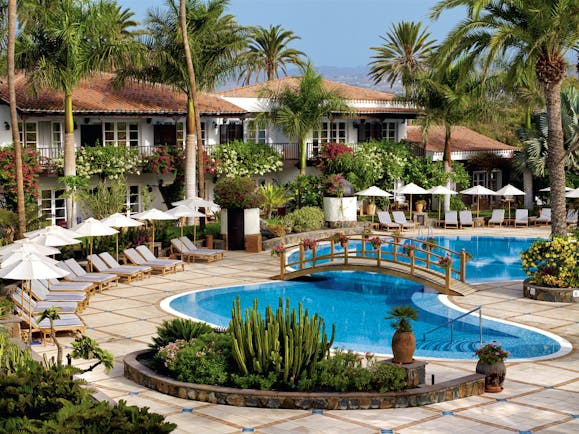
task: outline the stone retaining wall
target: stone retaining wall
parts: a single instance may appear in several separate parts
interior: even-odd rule
[[[526,298],[543,301],[554,302],[579,303],[579,288],[562,288],[544,287],[531,283],[528,279],[523,282],[523,293]]]
[[[263,250],[269,250],[278,245],[293,245],[298,243],[305,238],[319,239],[328,238],[339,231],[347,235],[351,235],[360,234],[362,230],[362,226],[356,226],[354,227],[346,227],[338,229],[324,229],[316,231],[296,233],[290,233],[283,237],[268,239],[263,241]]]
[[[377,393],[354,392],[350,393],[318,393],[266,391],[247,389],[239,389],[181,382],[159,374],[139,362],[139,358],[150,351],[144,350],[128,354],[124,359],[124,376],[139,384],[162,393],[181,398],[211,403],[238,406],[266,408],[344,410],[353,409],[382,409],[420,406],[478,395],[484,393],[484,375],[474,374],[430,386],[424,386],[399,392]]]

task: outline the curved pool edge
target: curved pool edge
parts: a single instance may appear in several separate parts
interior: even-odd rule
[[[565,356],[569,354],[573,351],[573,346],[571,342],[551,332],[532,326],[487,315],[483,313],[482,316],[484,319],[522,328],[544,335],[558,343],[560,347],[559,351],[548,355],[540,356],[529,358],[509,358],[508,362],[530,362],[553,359]],[[451,301],[447,295],[439,294],[438,298],[442,304],[461,313],[467,313],[469,310],[462,308]]]

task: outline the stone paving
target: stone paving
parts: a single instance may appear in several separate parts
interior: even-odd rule
[[[170,316],[159,308],[160,301],[168,296],[190,290],[266,281],[279,272],[277,261],[266,252],[255,254],[228,251],[224,260],[209,264],[192,264],[185,266],[187,271],[165,276],[156,276],[130,284],[124,284],[93,297],[82,316],[88,326],[87,333],[115,356],[115,368],[108,373],[99,368],[84,376],[97,391],[114,400],[124,399],[130,404],[149,407],[178,425],[175,433],[401,433],[573,433],[579,430],[579,304],[552,303],[523,299],[521,281],[478,285],[476,293],[466,297],[450,297],[453,302],[466,309],[482,305],[486,314],[547,330],[572,342],[574,349],[570,354],[560,358],[531,362],[509,362],[504,392],[488,394],[423,407],[382,410],[315,411],[257,409],[216,405],[180,399],[158,393],[137,385],[123,377],[123,356],[130,352],[146,348],[158,325]],[[437,382],[474,372],[475,362],[428,360],[427,378],[434,374]],[[500,228],[494,229],[479,228],[460,230],[447,230],[449,234],[483,234],[502,236],[549,236],[548,228],[514,229]],[[34,345],[34,349],[40,353],[55,354],[55,346]],[[73,337],[61,337],[64,343],[69,344]]]

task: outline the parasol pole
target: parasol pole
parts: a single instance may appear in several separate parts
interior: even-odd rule
[[[186,217],[182,217],[179,219],[179,223],[181,228],[181,237],[183,237],[184,232],[185,218]]]
[[[480,195],[477,195],[477,219],[479,218],[480,206]]]
[[[30,283],[29,290],[29,308],[28,312],[29,316],[29,326],[28,341],[28,345],[30,349],[32,342],[32,308],[31,304],[32,300],[31,285]]]
[[[155,224],[153,219],[151,219],[152,229],[152,237],[151,250],[154,254],[155,236]]]
[[[438,212],[438,219],[440,223],[441,217],[441,207],[442,195],[439,195]]]
[[[116,259],[118,263],[119,257],[119,234],[118,232],[114,235],[116,235]]]

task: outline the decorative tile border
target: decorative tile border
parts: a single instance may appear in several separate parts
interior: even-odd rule
[[[127,354],[124,359],[124,376],[136,383],[165,394],[182,398],[217,404],[251,407],[268,408],[335,410],[362,409],[380,409],[422,406],[482,394],[484,390],[484,375],[474,374],[434,385],[425,385],[399,392],[379,393],[354,392],[350,393],[317,393],[266,391],[246,389],[239,389],[207,385],[201,385],[181,382],[159,374],[139,362],[139,358],[149,352],[148,349]]]

